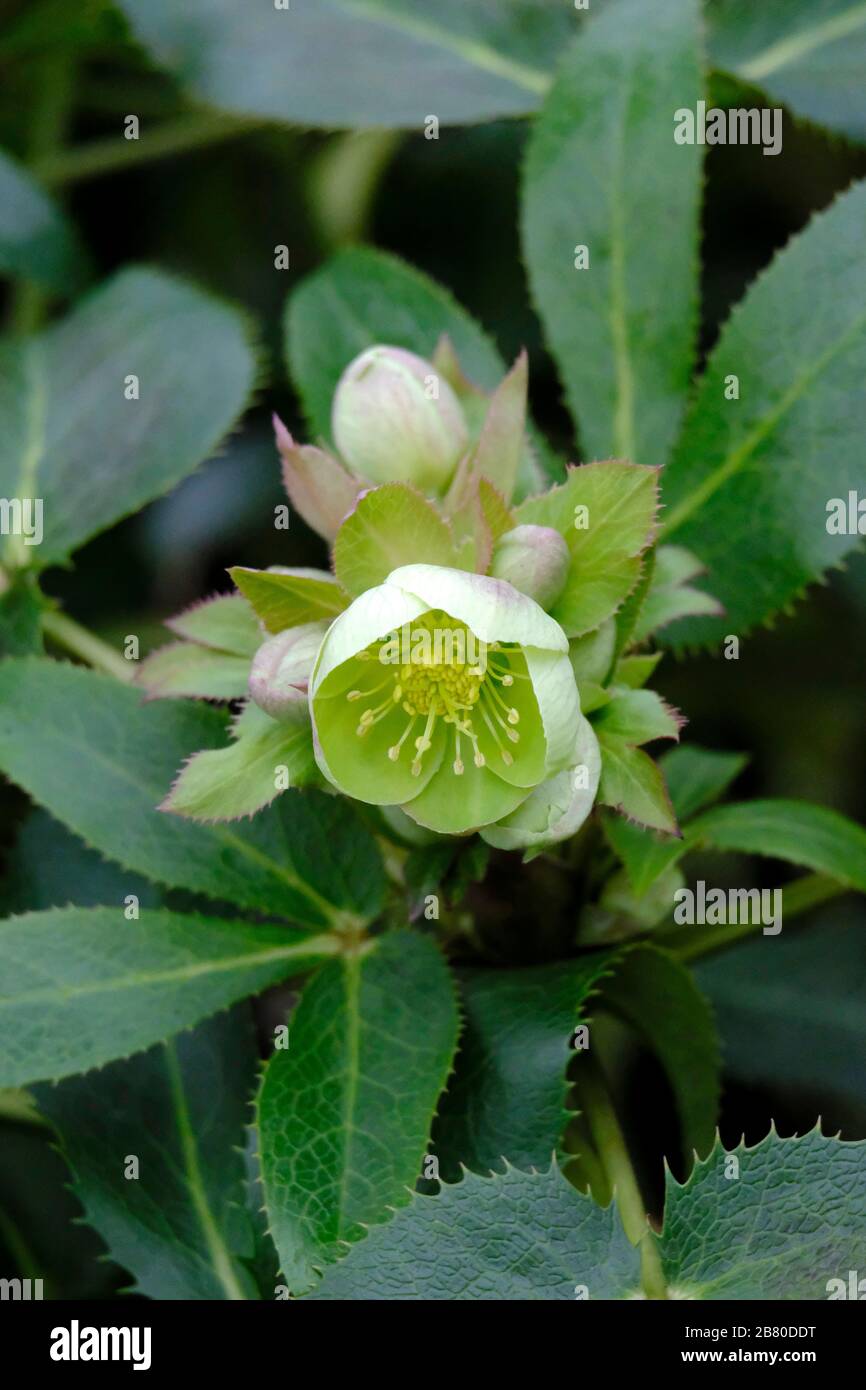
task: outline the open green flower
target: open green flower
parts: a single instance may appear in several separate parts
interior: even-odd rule
[[[504,580],[420,563],[396,569],[383,584],[365,592],[333,622],[322,644],[310,683],[310,702],[317,762],[330,783],[348,795],[375,805],[400,805],[414,821],[441,833],[461,833],[486,826],[511,814],[541,784],[571,765],[581,717],[578,694],[563,629],[532,600]]]

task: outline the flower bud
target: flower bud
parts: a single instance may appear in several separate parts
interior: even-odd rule
[[[532,598],[543,608],[548,609],[561,594],[569,572],[570,554],[566,543],[560,533],[549,527],[525,523],[505,533],[496,544],[490,572],[495,577],[506,580],[521,592]]]
[[[320,646],[328,627],[327,622],[313,622],[288,629],[265,642],[258,650],[253,660],[249,678],[249,693],[254,702],[271,717],[278,719],[306,703],[309,678]]]
[[[332,426],[334,440],[344,460],[356,475],[376,484],[391,481],[411,482],[427,493],[443,491],[468,444],[468,434],[461,407],[450,385],[427,361],[396,347],[376,346],[363,352],[348,365],[339,381],[333,401]]]

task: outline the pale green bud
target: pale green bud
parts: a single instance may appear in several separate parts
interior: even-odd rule
[[[313,622],[288,629],[265,642],[258,650],[253,660],[249,680],[249,693],[254,703],[273,718],[280,719],[294,710],[306,706],[309,679],[321,644],[328,627],[327,622]]]
[[[561,534],[552,528],[533,524],[523,524],[505,533],[496,544],[490,571],[495,577],[506,580],[521,592],[532,598],[543,608],[550,608],[561,594],[569,572],[570,554],[566,543]]]
[[[375,484],[398,480],[413,483],[424,492],[443,492],[468,444],[468,433],[461,407],[451,386],[432,364],[410,352],[395,347],[377,346],[367,349],[348,365],[337,384],[332,411],[332,432],[340,455],[356,475]]]

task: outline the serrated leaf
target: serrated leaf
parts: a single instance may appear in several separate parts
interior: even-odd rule
[[[858,184],[817,217],[775,259],[730,318],[710,358],[664,481],[665,535],[694,551],[707,569],[707,588],[724,605],[725,619],[688,619],[663,633],[664,645],[719,641],[726,633],[742,634],[790,605],[800,592],[860,542],[858,536],[828,534],[828,499],[846,498],[862,479],[861,441],[866,424],[866,399],[861,388],[866,370],[866,264],[862,252],[866,221],[866,184]],[[737,376],[741,399],[725,399],[727,376]]]
[[[610,693],[611,698],[597,714],[592,724],[599,738],[603,734],[624,740],[628,745],[637,746],[658,739],[678,739],[683,720],[655,691],[613,688]]]
[[[66,1076],[146,1048],[246,995],[328,959],[338,949],[334,938],[271,925],[259,926],[146,907],[138,921],[126,921],[122,904],[112,907],[51,909],[0,922],[0,958],[2,965],[0,1004],[0,1085],[15,1085]]]
[[[774,857],[825,874],[862,892],[866,892],[866,829],[831,809],[804,802],[773,799],[719,807],[707,812],[689,825],[689,844]]]
[[[147,656],[135,670],[135,683],[151,698],[191,697],[227,701],[243,697],[247,692],[250,669],[250,657],[241,657],[189,642],[174,642],[159,648]]]
[[[866,65],[866,12],[860,0],[823,0],[819,6],[812,0],[763,0],[759,7],[747,0],[717,0],[708,10],[710,53],[715,64],[750,85],[762,88],[771,100],[785,104],[795,114],[860,141],[866,140],[866,120],[862,97],[862,74]]]
[[[413,488],[403,483],[393,482],[364,493],[338,531],[334,547],[334,565],[338,580],[351,595],[356,597],[370,588],[382,584],[394,569],[417,562],[456,568],[458,564],[451,532],[432,504]]]
[[[688,584],[688,580],[704,572],[701,563],[682,547],[661,546],[655,554],[655,565],[650,584],[630,634],[630,639],[637,644],[644,642],[654,633],[672,622],[686,617],[719,616],[723,614],[723,608],[713,596]]]
[[[538,106],[559,48],[573,30],[573,17],[566,12],[507,0],[504,5],[471,7],[454,0],[442,0],[433,13],[422,0],[294,0],[289,11],[270,6],[241,11],[232,0],[187,0],[181,11],[169,0],[120,0],[137,38],[207,106],[304,126],[421,128],[431,111],[446,125],[525,114]]]
[[[572,1188],[554,1164],[546,1172],[529,1174],[510,1168],[502,1175],[487,1179],[468,1173],[460,1183],[444,1187],[437,1197],[417,1196],[386,1225],[373,1230],[341,1263],[329,1271],[312,1297],[321,1300],[525,1301],[627,1298],[638,1284],[638,1258],[623,1231],[613,1204],[604,1210]],[[588,1293],[577,1295],[581,1285]]]
[[[641,555],[652,540],[657,503],[657,471],[651,468],[615,461],[588,464],[569,470],[567,481],[541,496],[528,499],[516,509],[516,522],[554,527],[565,538],[572,560],[565,588],[550,611],[569,636],[578,636],[596,629],[619,609],[638,582],[642,566]]]
[[[664,464],[675,435],[689,384],[697,319],[698,239],[702,150],[697,145],[681,146],[674,141],[674,109],[694,105],[702,93],[699,0],[626,0],[602,9],[573,40],[530,139],[524,186],[523,240],[531,285],[582,441],[584,458],[618,457],[652,465]],[[588,248],[589,268],[574,268],[580,246]]]
[[[661,1254],[666,1277],[681,1298],[752,1300],[827,1299],[830,1279],[841,1279],[847,1288],[848,1272],[862,1262],[864,1217],[866,1213],[866,1144],[828,1139],[815,1130],[801,1138],[783,1139],[773,1132],[752,1149],[741,1145],[732,1152],[738,1163],[738,1175],[733,1178],[730,1158],[718,1143],[709,1158],[697,1164],[684,1187],[668,1175]]]
[[[0,662],[0,767],[88,844],[149,878],[319,928],[346,914],[369,921],[381,908],[385,878],[377,846],[347,803],[314,791],[284,793],[273,806],[246,824],[203,826],[157,811],[184,760],[197,751],[225,743],[226,716],[215,709],[182,701],[143,703],[137,692],[108,677],[63,663],[23,659]]]
[[[46,565],[63,561],[84,541],[173,487],[211,453],[245,407],[253,383],[254,363],[246,322],[236,310],[182,281],[155,270],[128,269],[97,290],[63,320],[33,338],[7,343],[0,350],[0,491],[6,497],[43,499],[43,535],[39,545],[25,546],[18,535],[2,537],[3,563]],[[125,398],[129,377],[138,378],[139,399]]]
[[[77,233],[60,208],[24,167],[0,150],[0,274],[24,278],[61,294],[70,294],[76,291],[86,278],[88,270],[87,259]]]
[[[235,1300],[260,1297],[247,1267],[254,1248],[254,1215],[246,1209],[246,1169],[242,1149],[258,1059],[249,1009],[240,1008],[135,1056],[53,1086],[41,1085],[34,1089],[41,1111],[56,1128],[86,1220],[103,1238],[113,1258],[136,1278],[135,1290],[152,1299]],[[126,1176],[131,1157],[139,1164],[133,1180]]]
[[[570,1038],[589,999],[598,993],[602,979],[615,968],[616,954],[596,951],[575,960],[512,970],[463,970],[458,977],[465,1021],[454,1072],[443,1097],[434,1129],[434,1144],[443,1180],[455,1181],[462,1165],[481,1173],[502,1169],[504,1161],[522,1168],[544,1167],[560,1141],[569,1115],[566,1109],[566,1066],[571,1055]]]
[[[238,656],[252,657],[262,643],[262,633],[255,614],[246,599],[238,594],[221,594],[192,605],[166,622],[166,626],[183,639]]]
[[[315,1283],[315,1272],[336,1259],[348,1243],[362,1238],[365,1225],[384,1220],[390,1207],[405,1203],[420,1169],[436,1104],[451,1065],[459,1025],[453,987],[443,960],[430,940],[399,930],[374,939],[362,952],[344,955],[311,981],[291,1019],[288,1050],[276,1050],[265,1072],[258,1108],[262,1172],[270,1224],[287,1284],[296,1293]]]
[[[348,606],[349,599],[335,578],[325,571],[306,569],[260,571],[237,566],[228,571],[234,582],[248,601],[268,632],[276,634],[288,628],[315,621],[332,619]]]
[[[602,1209],[573,1189],[554,1166],[546,1174],[510,1171],[488,1180],[471,1174],[436,1197],[417,1196],[386,1225],[376,1229],[327,1275],[312,1297],[322,1300],[574,1300],[577,1293],[600,1300],[639,1297],[638,1255],[626,1239],[612,1206]],[[862,1251],[866,1144],[837,1142],[814,1132],[800,1139],[781,1140],[774,1132],[753,1149],[739,1148],[728,1157],[718,1144],[709,1159],[697,1164],[683,1187],[668,1174],[665,1222],[659,1245],[671,1298],[759,1300],[841,1298]],[[732,1177],[731,1156],[739,1162],[739,1178]]]
[[[14,844],[4,854],[4,872],[0,887],[0,916],[11,916],[42,909],[68,906],[72,901],[77,907],[123,904],[126,895],[133,894],[139,899],[139,908],[164,906],[160,889],[144,878],[105,859],[40,808],[35,808],[26,817],[20,827]]]
[[[317,776],[309,717],[305,705],[299,713],[278,722],[265,714],[252,725],[248,721],[239,736],[225,747],[198,752],[185,764],[160,809],[202,822],[234,820],[252,815],[271,803],[282,790],[308,786]]]
[[[747,761],[743,755],[706,749],[687,743],[669,751],[659,761],[678,820],[685,821],[720,797],[741,772]],[[606,812],[601,816],[605,835],[624,865],[632,887],[638,895],[643,895],[664,872],[678,862],[688,847],[683,841],[667,836],[661,839],[639,826]]]
[[[655,762],[640,749],[632,746],[620,737],[602,733],[599,739],[602,755],[602,767],[598,798],[602,805],[611,806],[629,818],[651,828],[677,835],[677,825],[663,776]]]

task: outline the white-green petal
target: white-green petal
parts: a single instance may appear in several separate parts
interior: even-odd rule
[[[481,837],[493,847],[505,850],[540,848],[568,839],[578,831],[592,810],[598,787],[601,765],[600,751],[597,739],[588,720],[581,716],[573,753],[574,765],[550,778],[538,786],[516,810],[496,824],[481,829]]]
[[[431,605],[422,602],[411,594],[387,583],[369,590],[354,600],[350,607],[336,618],[329,629],[320,649],[310,684],[311,700],[322,683],[332,671],[376,641],[399,629],[404,624],[422,615]]]
[[[389,575],[384,587],[395,587],[414,595],[423,602],[425,609],[441,609],[468,627],[480,640],[490,643],[497,641],[561,652],[567,652],[568,641],[561,627],[532,599],[521,593],[506,581],[478,574],[425,564],[400,567]]]
[[[540,711],[547,746],[546,769],[551,775],[572,764],[575,733],[580,717],[580,700],[572,668],[567,653],[545,651],[527,647],[524,652],[528,672]]]

